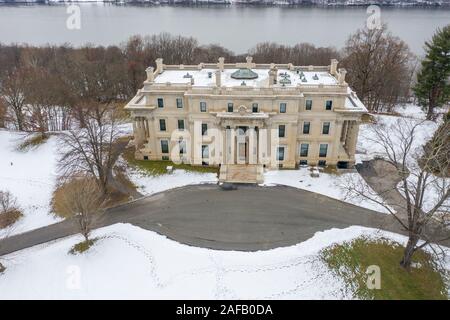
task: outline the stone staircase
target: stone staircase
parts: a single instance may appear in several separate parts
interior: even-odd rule
[[[235,164],[237,165],[222,165],[220,171],[219,178],[219,182],[238,183],[263,183],[264,180],[263,175],[264,170],[262,165],[241,165]]]

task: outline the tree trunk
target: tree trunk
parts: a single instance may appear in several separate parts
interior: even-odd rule
[[[427,113],[426,118],[428,120],[434,120],[434,105],[433,105],[430,103]]]
[[[414,235],[410,235],[408,240],[407,245],[404,251],[403,257],[400,263],[401,266],[405,269],[409,271],[411,266],[412,261],[412,257],[415,251],[415,248],[417,244],[419,239],[418,237]]]

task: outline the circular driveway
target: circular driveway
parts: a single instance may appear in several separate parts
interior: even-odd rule
[[[124,206],[110,210],[101,224],[108,225],[117,222],[128,222],[146,229],[155,231],[179,242],[195,246],[223,250],[239,250],[252,251],[269,249],[297,244],[313,236],[316,232],[334,228],[343,228],[353,225],[390,229],[393,225],[392,217],[326,197],[318,194],[286,186],[266,187],[239,185],[237,189],[226,191],[215,185],[197,185],[179,188],[157,194]]]
[[[293,245],[309,239],[317,232],[333,228],[343,228],[353,225],[358,225],[383,229],[399,233],[404,233],[390,215],[379,213],[310,192],[286,186],[262,187],[252,185],[239,185],[236,190],[225,191],[217,185],[193,185],[159,193],[127,204],[110,209],[96,221],[96,228],[107,226],[116,223],[130,223],[148,230],[154,231],[178,242],[194,246],[222,250],[257,251]],[[76,234],[78,230],[72,220],[68,219],[61,222],[10,237],[0,241],[0,256],[33,246]]]

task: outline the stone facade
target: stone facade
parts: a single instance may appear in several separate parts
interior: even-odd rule
[[[355,161],[355,150],[361,116],[368,111],[345,81],[346,71],[338,68],[337,60],[332,60],[330,66],[295,66],[291,64],[254,64],[251,57],[247,57],[246,62],[227,65],[221,57],[217,64],[181,65],[164,65],[162,59],[156,59],[156,70],[151,67],[146,70],[147,78],[143,87],[126,106],[134,121],[134,142],[136,149],[136,158],[148,160],[170,160],[199,165],[221,166],[221,179],[226,180],[227,171],[233,166],[256,166],[256,172],[260,173],[262,167],[274,167],[293,168],[300,164],[315,165],[337,165],[341,167],[351,167]]]

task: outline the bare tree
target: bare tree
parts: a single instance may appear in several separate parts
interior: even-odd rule
[[[0,191],[0,247],[3,240],[9,237],[13,230],[11,226],[21,214],[17,201],[9,191]],[[0,274],[4,272],[7,269],[1,264],[2,257],[0,257]]]
[[[27,77],[27,71],[23,68],[17,68],[7,73],[2,79],[0,86],[0,96],[3,101],[3,104],[10,109],[13,114],[14,123],[17,129],[21,131],[24,130],[26,125],[25,120],[25,110],[26,106],[25,99],[25,93]]]
[[[0,99],[0,128],[4,128],[6,127],[7,119],[7,109],[6,105],[3,100],[4,99]]]
[[[11,225],[22,215],[16,199],[9,191],[0,191],[0,229],[7,227]]]
[[[436,163],[436,159],[444,154],[449,155],[447,138],[450,133],[450,126],[448,125],[424,147],[419,140],[418,128],[423,125],[423,121],[413,121],[400,118],[392,125],[379,124],[369,127],[366,138],[381,149],[381,155],[387,164],[391,165],[398,176],[399,185],[387,186],[376,193],[364,184],[353,181],[349,182],[346,187],[351,195],[382,205],[408,233],[408,241],[400,265],[406,269],[410,268],[413,254],[418,250],[430,244],[444,241],[450,238],[449,223],[447,219],[449,212],[450,180],[447,175],[449,170],[448,162]],[[403,195],[399,201],[389,201],[389,194],[394,190],[399,190]],[[379,196],[388,200],[382,200]]]
[[[85,113],[85,127],[81,129],[70,130],[62,134],[60,138],[61,152],[61,157],[59,163],[59,168],[63,176],[67,178],[75,177],[81,175],[87,175],[95,180],[102,194],[106,196],[112,174],[112,170],[121,150],[118,147],[116,143],[121,134],[120,123],[116,115],[115,109],[108,108],[100,113],[91,110]]]
[[[286,61],[290,62],[296,65],[328,65],[333,58],[339,58],[339,54],[335,48],[331,47],[315,47],[314,45],[307,43],[302,43],[291,46],[281,45],[276,43],[266,42],[258,43],[253,49],[249,50],[249,54],[253,56],[254,60],[260,63],[286,63]]]
[[[348,81],[351,87],[354,88],[358,95],[370,111],[378,112],[384,109],[390,109],[398,103],[405,100],[410,94],[410,88],[413,71],[414,61],[414,56],[410,51],[407,44],[398,38],[391,35],[388,31],[385,25],[380,29],[360,29],[348,39],[345,47],[343,51],[344,58],[341,63],[348,71]]]
[[[76,224],[77,229],[83,236],[87,244],[90,239],[90,235],[96,220],[96,219],[102,211],[103,199],[104,199],[95,181],[91,179],[82,177],[84,178],[77,178],[70,182],[70,192],[65,193],[61,201],[62,201],[61,205],[64,209],[67,212],[72,216]]]

